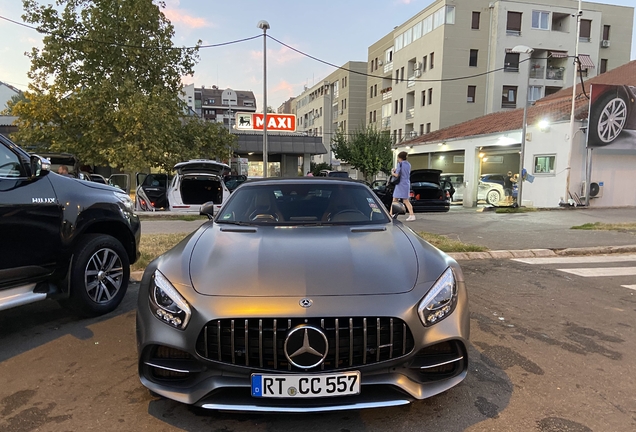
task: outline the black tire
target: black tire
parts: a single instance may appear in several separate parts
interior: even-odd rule
[[[80,237],[73,259],[73,264],[70,273],[71,288],[69,302],[72,308],[85,316],[98,316],[114,311],[122,301],[127,289],[130,273],[129,258],[124,248],[118,240],[111,236],[103,234],[91,234]]]
[[[629,107],[628,102],[623,94],[618,94],[610,91],[598,99],[593,105],[590,113],[589,132],[589,144],[595,146],[603,146],[611,144],[621,133],[627,121]]]
[[[501,200],[501,195],[499,191],[495,189],[492,189],[487,192],[486,197],[486,202],[490,205],[494,205],[498,204]]]

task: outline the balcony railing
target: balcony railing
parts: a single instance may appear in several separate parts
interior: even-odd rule
[[[413,87],[415,84],[415,77],[413,76],[407,78],[407,88]]]
[[[566,68],[553,68],[549,67],[546,69],[546,73],[545,78],[551,80],[563,80],[564,70]]]
[[[413,119],[415,114],[415,108],[413,107],[406,109],[406,119]]]
[[[393,62],[390,62],[384,65],[384,73],[387,73],[392,71],[393,69]]]
[[[387,91],[382,94],[382,100],[387,100],[392,98],[392,91]]]
[[[538,64],[532,64],[530,68],[530,78],[533,79],[544,79],[545,75],[545,67],[542,66]]]
[[[391,125],[391,116],[382,118],[382,120],[381,124],[382,128],[389,128]]]

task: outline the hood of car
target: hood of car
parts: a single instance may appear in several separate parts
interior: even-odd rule
[[[230,171],[230,167],[226,164],[210,160],[192,160],[185,162],[181,162],[175,165],[174,168],[180,175],[191,173],[205,173],[219,175],[225,171]]]
[[[439,185],[441,182],[440,177],[442,173],[442,170],[426,169],[420,169],[416,170],[411,171],[410,179],[411,183],[434,183]]]
[[[190,257],[190,279],[195,290],[202,295],[242,297],[277,296],[338,296],[404,293],[412,290],[418,278],[418,263],[414,248],[406,234],[392,224],[369,227],[333,226],[283,227],[247,227],[223,224],[216,224],[200,236]]]

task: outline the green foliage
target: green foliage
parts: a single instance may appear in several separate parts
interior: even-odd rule
[[[30,103],[18,102],[13,108],[19,130],[13,137],[19,142],[49,151],[74,153],[85,163],[118,167],[133,170],[154,166],[170,169],[175,162],[194,157],[211,157],[228,155],[235,140],[221,126],[196,119],[184,119],[185,104],[179,97],[182,90],[181,76],[193,75],[193,68],[198,58],[198,47],[185,49],[173,47],[174,28],[161,10],[166,5],[148,0],[58,0],[56,5],[40,5],[34,0],[23,0],[25,22],[36,25],[45,34],[42,49],[34,48],[28,55],[32,61],[29,76],[32,81],[26,96]]]
[[[0,111],[0,115],[14,115],[13,112],[13,107],[19,103],[20,102],[24,102],[24,103],[28,102],[24,93],[20,91],[20,93],[14,95],[6,102],[6,106],[4,110]]]
[[[393,163],[393,156],[391,148],[391,139],[388,133],[380,131],[372,127],[367,127],[366,129],[358,130],[351,135],[347,135],[344,130],[338,130],[331,146],[335,156],[339,159],[351,165],[362,173],[367,181],[371,181],[376,174],[381,171],[385,173],[389,174]]]
[[[329,164],[325,162],[322,162],[317,164],[314,162],[310,162],[310,170],[314,176],[318,176],[321,170],[333,170],[332,165]]]

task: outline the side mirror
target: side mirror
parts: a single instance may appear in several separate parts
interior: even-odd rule
[[[392,210],[393,218],[396,219],[398,215],[405,215],[406,213],[406,209],[405,205],[401,202],[393,202],[392,205]]]
[[[30,158],[31,178],[36,178],[42,176],[46,172],[50,171],[51,165],[49,160],[40,156],[33,154]]]
[[[209,220],[213,219],[214,215],[214,207],[215,203],[213,201],[209,201],[201,205],[200,211],[200,215],[203,215],[208,216]]]

